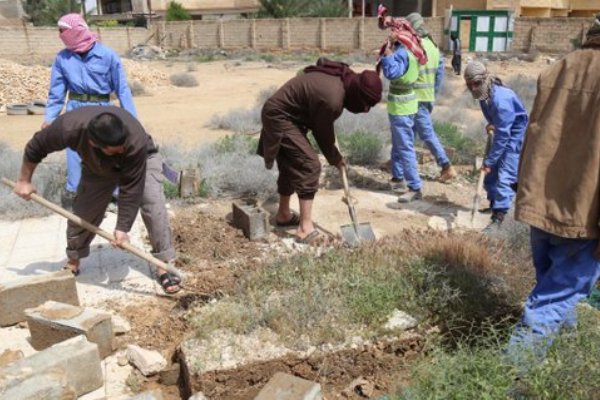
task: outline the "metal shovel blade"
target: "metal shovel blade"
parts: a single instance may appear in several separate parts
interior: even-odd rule
[[[355,224],[343,225],[340,228],[343,241],[350,245],[352,247],[358,246],[361,242],[366,241],[375,241],[376,239],[375,235],[370,223],[362,223],[354,225]]]

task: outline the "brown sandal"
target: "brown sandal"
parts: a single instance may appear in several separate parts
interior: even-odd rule
[[[303,238],[296,237],[295,242],[299,244],[301,244],[312,245],[317,243],[319,239],[322,239],[323,237],[319,231],[315,229],[310,233]]]
[[[292,215],[290,219],[289,220],[285,222],[281,222],[275,221],[276,225],[276,226],[281,227],[298,226],[300,223],[300,215],[297,213],[292,211],[291,214]]]

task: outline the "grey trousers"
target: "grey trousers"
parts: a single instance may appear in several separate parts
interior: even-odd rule
[[[142,218],[148,232],[153,255],[164,262],[172,261],[175,257],[175,250],[173,245],[163,189],[162,158],[158,153],[150,154],[147,161],[145,183],[141,207]],[[75,214],[94,225],[99,226],[103,219],[108,205],[112,199],[112,194],[118,183],[116,180],[99,177],[90,173],[83,168],[81,181],[73,205],[73,210]],[[67,256],[71,259],[80,259],[88,256],[90,251],[90,244],[96,235],[68,220],[67,231]]]

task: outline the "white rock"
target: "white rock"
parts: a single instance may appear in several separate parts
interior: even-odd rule
[[[157,373],[166,368],[167,362],[159,352],[145,349],[135,345],[128,345],[127,350],[127,357],[130,363],[131,363],[145,376],[149,376]]]
[[[131,329],[130,323],[122,317],[118,315],[112,315],[112,319],[111,317],[112,322],[113,332],[115,335],[119,335],[123,334],[128,333]]]
[[[387,322],[384,326],[384,329],[389,330],[407,330],[416,327],[418,324],[416,319],[404,312],[399,310],[395,310],[390,317]]]
[[[432,229],[438,231],[445,232],[449,230],[450,226],[447,220],[439,216],[432,216],[428,221],[428,226]]]
[[[187,400],[207,400],[206,396],[201,392],[198,392],[196,393]]]

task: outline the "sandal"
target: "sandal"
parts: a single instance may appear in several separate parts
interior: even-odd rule
[[[70,272],[71,272],[74,277],[77,277],[80,273],[79,269],[73,270],[68,264],[64,266],[63,266],[62,270],[66,270]]]
[[[315,244],[318,240],[318,239],[322,237],[321,233],[317,230],[315,229],[310,233],[303,238],[296,237],[295,242],[299,244],[304,244],[308,245]]]
[[[160,285],[165,293],[169,295],[174,294],[180,291],[181,287],[178,285],[181,283],[181,279],[175,274],[168,272],[166,272],[159,276],[157,280]],[[168,289],[171,288],[171,290]]]
[[[275,221],[276,225],[276,226],[281,227],[298,226],[300,223],[300,215],[292,210],[291,215],[292,215],[290,219],[289,220],[285,222],[281,222]]]

